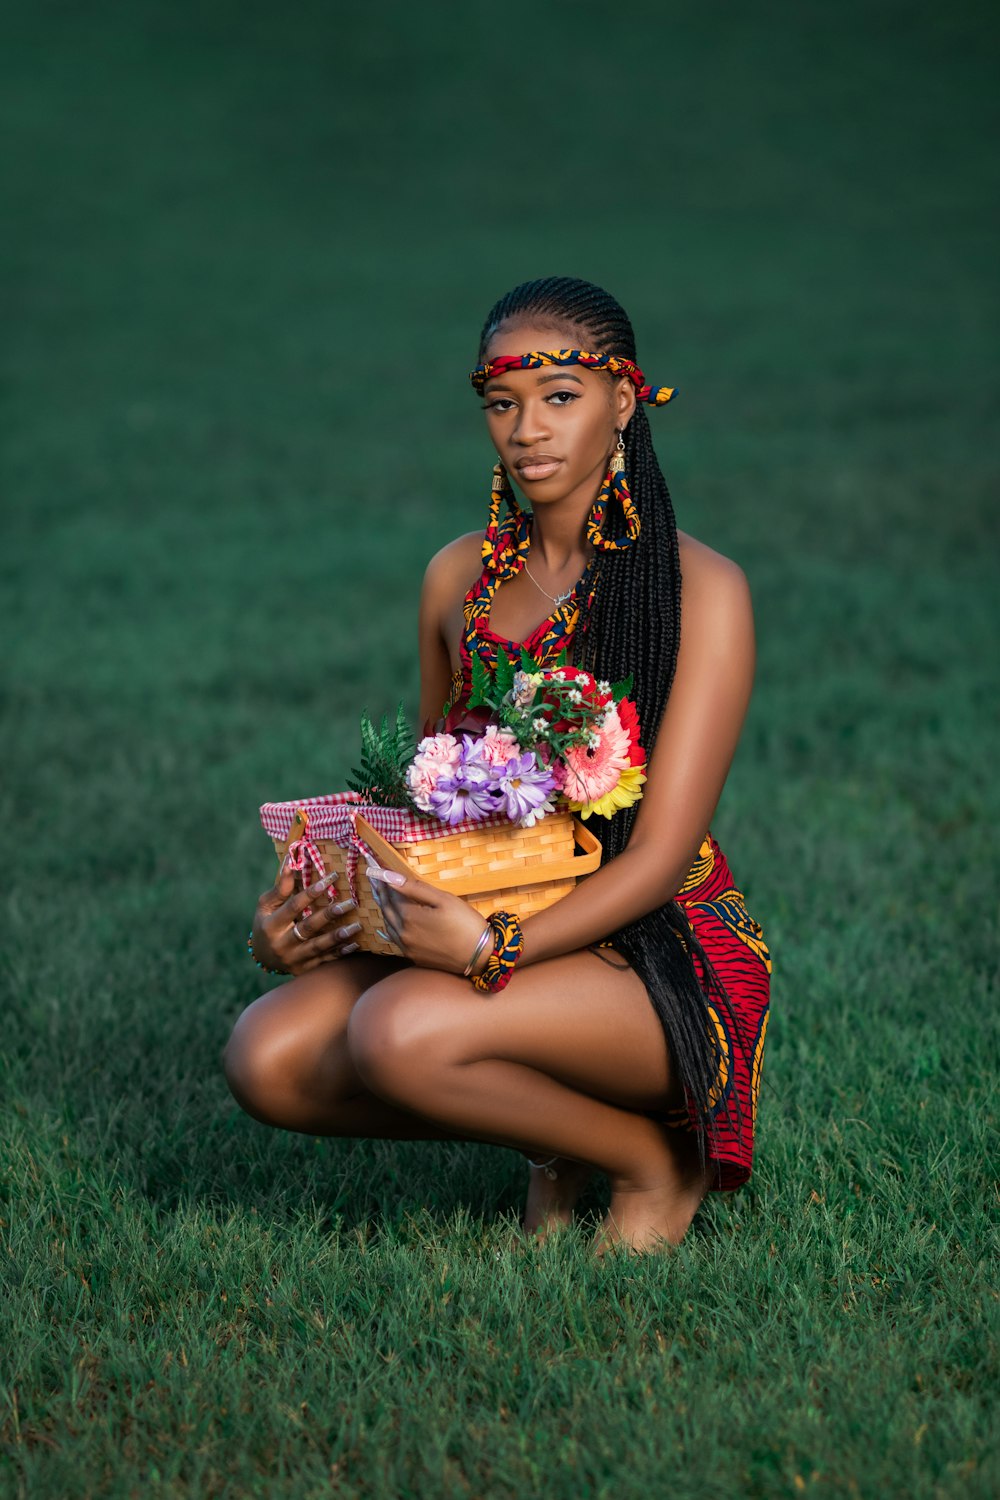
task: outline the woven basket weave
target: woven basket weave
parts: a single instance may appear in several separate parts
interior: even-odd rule
[[[523,919],[550,906],[573,889],[579,879],[599,867],[603,848],[595,835],[567,809],[548,814],[529,828],[506,822],[493,822],[442,834],[439,824],[428,830],[436,836],[420,836],[419,819],[410,820],[414,829],[390,842],[371,824],[374,819],[385,821],[385,809],[359,803],[351,807],[351,826],[355,839],[371,851],[379,864],[413,876],[461,897],[484,916],[501,907]],[[284,859],[290,843],[307,840],[310,851],[316,850],[326,872],[336,871],[337,899],[345,899],[350,887],[348,864],[352,841],[346,843],[313,830],[310,803],[328,799],[306,799],[304,803],[267,805],[271,816],[265,821],[280,860]],[[360,921],[362,929],[354,938],[361,950],[398,956],[400,950],[377,934],[383,920],[364,871],[355,852],[353,891],[359,909],[344,920]],[[275,836],[276,810],[290,809],[286,837]],[[320,873],[314,859],[307,883],[313,883]]]

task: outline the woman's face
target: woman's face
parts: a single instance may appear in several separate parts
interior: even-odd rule
[[[582,501],[591,504],[604,479],[619,430],[625,428],[635,409],[635,388],[626,375],[611,381],[607,373],[573,365],[509,370],[487,380],[482,397],[490,437],[507,470],[533,506],[580,495]],[[566,348],[587,348],[586,338],[577,331],[520,323],[503,325],[490,337],[483,362],[505,355]]]

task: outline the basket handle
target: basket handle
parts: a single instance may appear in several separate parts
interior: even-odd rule
[[[355,828],[358,835],[368,846],[383,866],[415,879],[420,878],[394,846],[390,843],[362,816],[358,815],[355,821]]]
[[[485,871],[479,874],[441,882],[433,880],[427,882],[458,896],[488,894],[491,890],[510,888],[512,883],[523,885],[578,877],[592,873],[601,864],[602,843],[579,819],[573,818],[574,838],[584,849],[584,855],[575,855],[563,860],[526,865],[514,880],[511,870]],[[384,866],[405,875],[420,878],[398,851],[360,815],[356,819],[357,832]],[[533,871],[538,871],[537,880],[532,880]]]

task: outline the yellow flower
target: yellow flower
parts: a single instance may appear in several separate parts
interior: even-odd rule
[[[598,799],[587,803],[569,803],[569,807],[584,819],[595,813],[610,818],[619,810],[632,805],[642,797],[641,785],[647,779],[641,766],[629,766],[621,774],[618,784]]]

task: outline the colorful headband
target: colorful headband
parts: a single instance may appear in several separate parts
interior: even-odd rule
[[[469,378],[476,390],[482,393],[486,380],[507,370],[518,368],[527,369],[550,365],[578,364],[595,369],[606,369],[613,373],[627,375],[637,388],[637,400],[656,406],[664,404],[674,397],[678,388],[646,385],[643,373],[632,361],[613,355],[600,355],[578,350],[534,351],[521,355],[505,355],[478,366],[471,372]]]

